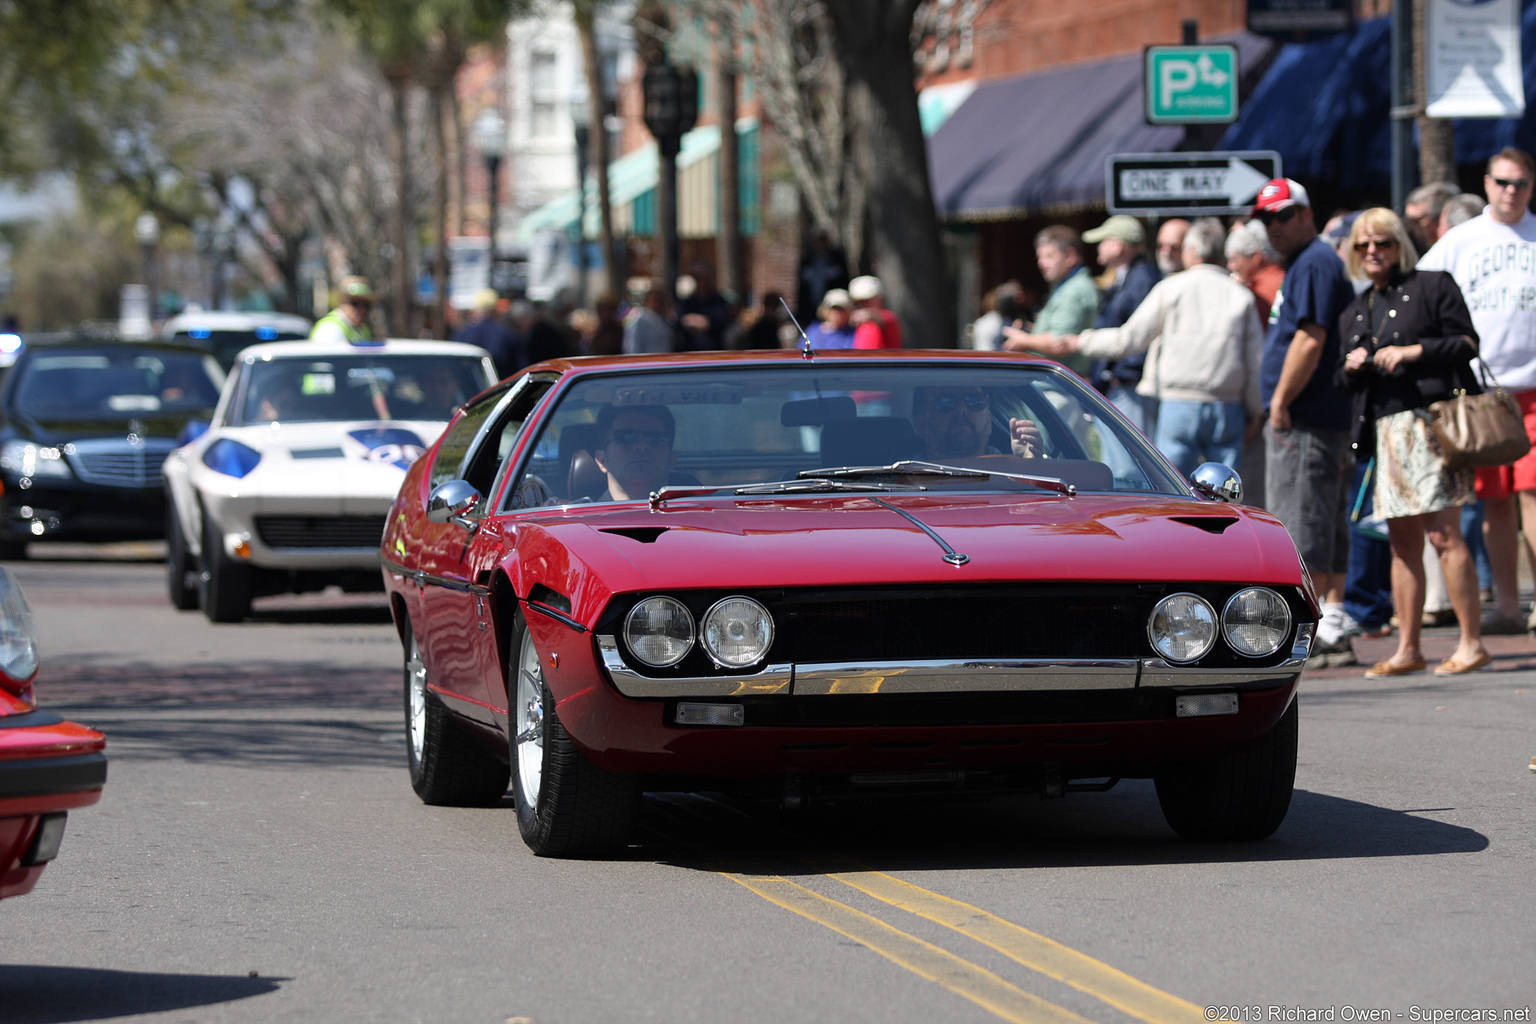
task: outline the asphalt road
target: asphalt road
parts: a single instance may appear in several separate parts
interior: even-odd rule
[[[468,810],[423,807],[408,788],[399,700],[399,651],[380,598],[329,596],[259,600],[256,621],[218,627],[165,603],[160,565],[121,548],[11,564],[33,606],[41,632],[43,705],[107,732],[112,768],[102,803],[71,814],[62,853],[32,894],[0,904],[0,1024],[130,1019],[163,1022],[522,1022],[907,1021],[1194,1024],[1218,1006],[1235,1020],[1532,1020],[1536,967],[1536,640],[1500,638],[1496,671],[1465,679],[1364,680],[1357,669],[1334,669],[1303,680],[1298,791],[1284,826],[1264,844],[1197,846],[1180,841],[1164,825],[1149,783],[1123,783],[1110,793],[972,804],[900,804],[829,818],[792,816],[706,797],[648,796],[640,841],[621,859],[593,863],[539,860],[520,844],[511,807]],[[1429,654],[1443,657],[1455,643],[1447,630],[1429,633]],[[1359,642],[1363,662],[1385,655],[1391,641]]]

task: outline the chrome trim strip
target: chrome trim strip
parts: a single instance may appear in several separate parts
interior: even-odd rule
[[[884,693],[954,693],[1012,691],[1051,691],[1132,689],[1136,687],[1138,662],[1134,659],[1011,659],[962,661],[938,660],[899,662],[827,663],[795,666],[794,694],[798,696],[819,696]]]
[[[524,599],[519,599],[529,611],[535,611],[555,620],[577,632],[582,633],[587,632],[587,628],[569,616],[542,603]]]
[[[792,665],[771,665],[753,675],[659,679],[643,676],[627,666],[620,655],[616,637],[598,634],[595,639],[604,667],[616,687],[626,696],[644,698],[671,697],[737,697],[787,693],[791,687]]]
[[[1294,656],[1279,665],[1267,668],[1233,668],[1211,669],[1173,665],[1159,658],[1151,658],[1141,661],[1141,687],[1226,687],[1271,684],[1283,684],[1292,681],[1305,665],[1305,656],[1298,659]]]
[[[455,591],[485,596],[490,595],[490,588],[461,579],[428,574],[420,570],[412,570],[381,555],[380,560],[383,568],[400,577],[410,580],[419,585],[432,585]]]

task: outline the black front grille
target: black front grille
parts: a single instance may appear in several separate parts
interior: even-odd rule
[[[386,516],[286,516],[262,515],[255,517],[254,523],[258,538],[267,548],[378,548],[386,523]]]
[[[1094,589],[1032,587],[960,592],[911,592],[792,595],[769,606],[781,631],[782,650],[775,649],[775,657],[798,663],[991,657],[1116,658],[1143,656],[1147,647],[1145,623],[1154,599],[1128,588]]]

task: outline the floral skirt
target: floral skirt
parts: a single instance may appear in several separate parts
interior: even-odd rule
[[[1470,468],[1454,471],[1448,469],[1426,421],[1413,409],[1376,419],[1376,458],[1374,500],[1375,515],[1383,519],[1422,515],[1457,507],[1474,501],[1474,470]]]

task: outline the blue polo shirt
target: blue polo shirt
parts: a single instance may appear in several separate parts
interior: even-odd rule
[[[1354,295],[1342,261],[1331,247],[1317,237],[1292,258],[1270,313],[1261,362],[1260,383],[1262,405],[1268,411],[1291,343],[1303,321],[1323,326],[1327,334],[1321,356],[1309,381],[1289,407],[1293,424],[1317,429],[1342,431],[1350,428],[1351,398],[1332,383],[1340,355],[1339,317]]]

